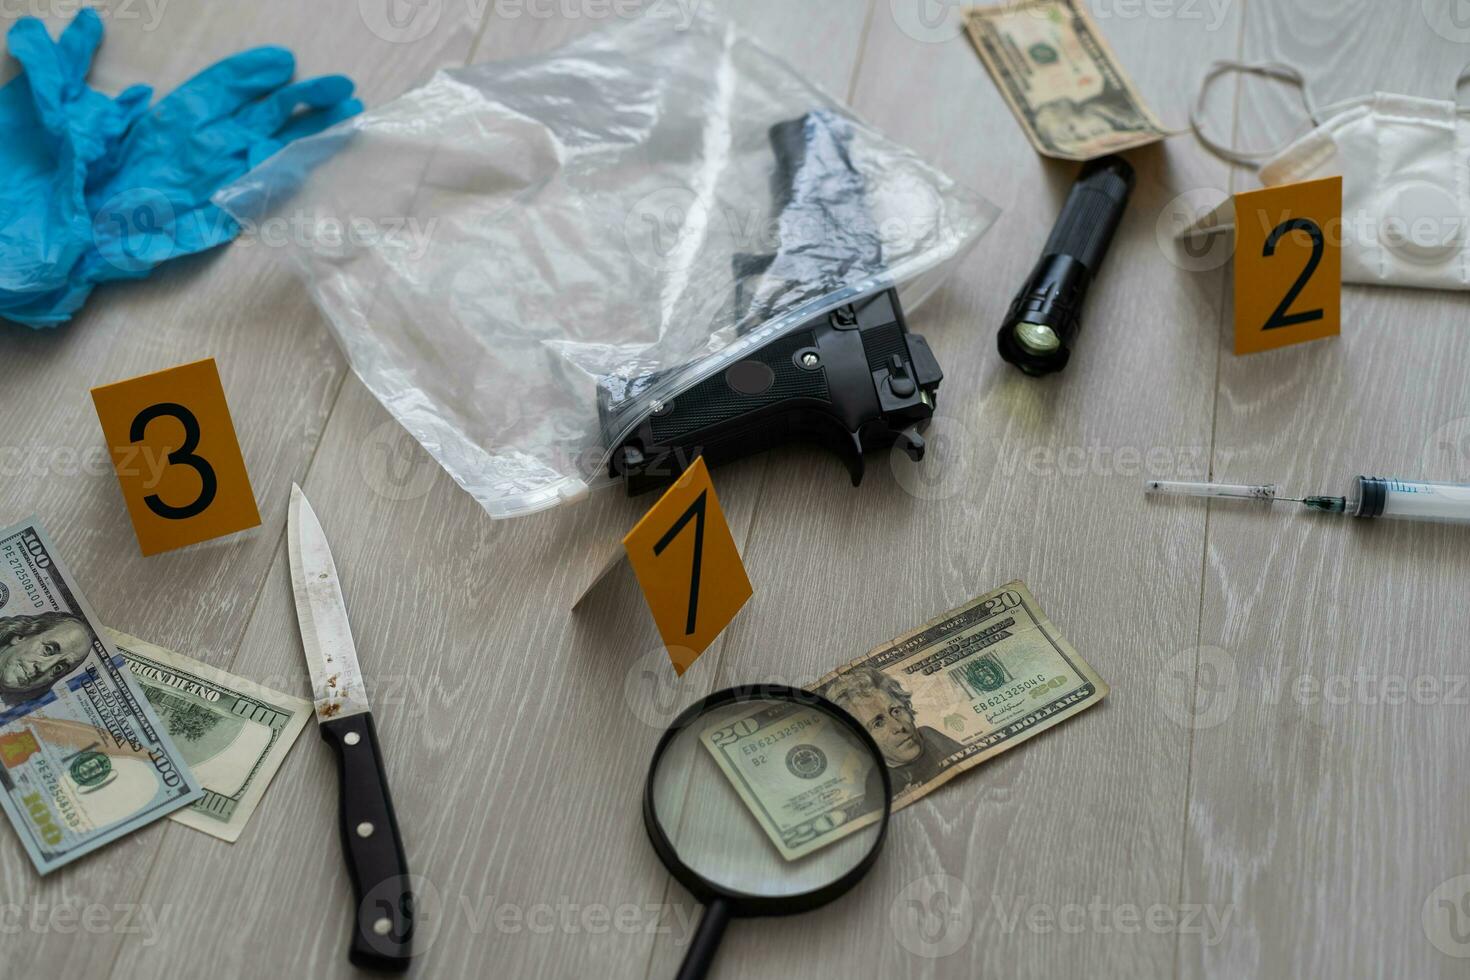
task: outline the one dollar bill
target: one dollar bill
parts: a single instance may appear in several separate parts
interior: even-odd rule
[[[996,6],[972,8],[965,13],[966,30],[986,67],[1037,152],[1050,157],[1082,161],[1156,142],[1172,135],[1146,105],[1083,4],[1073,0],[1020,0]]]
[[[39,873],[48,873],[202,797],[203,790],[92,611],[38,521],[30,521],[0,532],[0,802]]]
[[[187,808],[172,812],[170,819],[229,842],[237,841],[265,791],[313,712],[311,701],[281,693],[119,631],[106,630],[205,792]]]
[[[810,689],[840,706],[865,727],[876,743],[891,778],[894,812],[917,801],[946,782],[1099,702],[1110,688],[1051,623],[1022,582],[1014,581],[875,649],[821,678]],[[820,786],[802,770],[803,749],[809,742],[822,757],[834,754],[806,729],[832,742],[834,733],[817,726],[797,727],[813,708],[794,704],[781,711],[757,705],[742,718],[725,718],[704,733],[704,742],[773,843],[788,860],[806,855],[873,822],[882,800],[863,779],[826,777]],[[780,746],[787,765],[763,766],[760,779],[740,773],[741,743]]]

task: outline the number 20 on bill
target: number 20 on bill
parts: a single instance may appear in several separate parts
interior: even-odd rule
[[[1342,177],[1271,187],[1236,195],[1235,304],[1235,354],[1249,354],[1340,334],[1342,263]]]
[[[260,519],[215,362],[208,359],[93,389],[91,393],[118,479],[143,555],[152,555],[259,525]]]

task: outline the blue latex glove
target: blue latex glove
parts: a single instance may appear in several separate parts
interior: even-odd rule
[[[87,87],[84,80],[102,36],[102,23],[94,10],[83,9],[54,44],[39,20],[23,17],[8,33],[8,46],[23,72],[0,90],[0,172],[5,178],[0,187],[0,311],[64,284],[89,243],[91,222],[83,194],[89,167],[114,147],[124,131],[146,108],[152,92],[147,86],[132,86],[114,100]]]
[[[63,323],[83,304],[97,282],[146,277],[159,263],[220,245],[238,235],[238,224],[208,201],[215,191],[292,141],[318,132],[361,111],[362,104],[352,96],[353,82],[342,76],[327,76],[290,84],[295,65],[291,53],[281,48],[263,47],[231,56],[195,76],[133,123],[121,140],[105,150],[88,174],[84,204],[90,215],[86,246],[61,287],[22,305],[7,305],[0,296],[0,314],[36,327]]]
[[[209,202],[212,194],[294,140],[317,133],[361,111],[362,103],[352,97],[353,81],[343,76],[324,76],[288,85],[296,67],[291,52],[275,47],[264,47],[233,55],[196,76],[160,102],[132,127],[113,155],[102,160],[88,184],[87,198],[98,248],[84,260],[84,279],[89,283],[146,276],[159,262],[211,248],[233,239],[240,229],[233,219]]]

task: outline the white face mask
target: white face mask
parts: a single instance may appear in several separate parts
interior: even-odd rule
[[[1205,77],[1191,120],[1202,143],[1226,160],[1259,168],[1262,184],[1273,186],[1339,175],[1343,177],[1343,279],[1347,282],[1470,291],[1470,109],[1453,102],[1378,93],[1316,110],[1300,74],[1280,64],[1243,65],[1219,61]],[[1277,152],[1254,155],[1216,144],[1205,134],[1201,121],[1205,91],[1211,81],[1228,71],[1247,71],[1300,85],[1305,106],[1315,128]],[[1457,83],[1470,81],[1470,68]]]

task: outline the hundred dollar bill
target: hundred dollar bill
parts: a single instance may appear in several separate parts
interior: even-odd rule
[[[894,812],[917,801],[946,782],[1102,700],[1110,688],[1049,621],[1023,583],[1016,580],[875,649],[827,675],[809,688],[845,709],[871,733],[891,776]],[[781,853],[789,859],[808,854],[872,822],[876,806],[870,789],[849,779],[822,798],[822,811],[806,805],[813,784],[790,765],[766,767],[763,780],[739,781],[732,765],[720,764]],[[812,709],[794,706],[783,713],[764,709],[741,719],[723,719],[725,727],[775,734]],[[793,846],[792,829],[801,829],[800,844]],[[801,827],[801,817],[815,820],[812,828]],[[786,739],[794,749],[807,738]]]
[[[1083,4],[1073,0],[1013,0],[999,6],[972,8],[965,15],[966,28],[985,65],[1037,152],[1050,157],[1082,161],[1155,142],[1172,135],[1145,104]]]
[[[202,797],[203,791],[121,658],[117,654],[38,521],[31,521],[0,531],[0,802],[37,869],[43,875]]]
[[[190,768],[203,787],[204,795],[188,807],[169,814],[172,820],[230,842],[235,842],[313,711],[311,701],[275,691],[122,632],[105,628]]]

